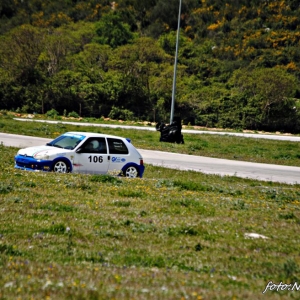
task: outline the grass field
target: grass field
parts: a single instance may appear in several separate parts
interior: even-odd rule
[[[173,170],[147,165],[144,179],[131,179],[106,176],[25,172],[13,169],[13,159],[17,148],[0,146],[0,299],[209,299],[299,299],[300,291],[270,291],[262,294],[268,282],[300,283],[299,231],[300,217],[300,185],[290,185],[205,174],[188,171]],[[0,131],[47,137],[53,137],[72,128],[53,127],[41,124],[32,127],[5,118],[0,120]],[[144,138],[137,132],[118,130],[118,136],[128,132],[137,146],[142,148],[159,146],[159,150],[186,151],[195,141],[186,137],[186,145],[168,145],[157,142],[158,133],[148,133]],[[247,238],[247,233],[259,233],[267,238]],[[281,152],[290,151],[290,143],[282,142]],[[262,141],[262,149],[270,145]],[[261,150],[261,156],[269,157]]]

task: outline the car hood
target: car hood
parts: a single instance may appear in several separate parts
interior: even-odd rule
[[[33,157],[37,159],[41,158],[45,158],[47,156],[51,156],[56,155],[58,154],[63,155],[71,151],[69,150],[60,148],[49,146],[33,146],[35,147],[30,147],[22,149],[21,148],[18,152],[18,155],[25,155],[23,156]]]

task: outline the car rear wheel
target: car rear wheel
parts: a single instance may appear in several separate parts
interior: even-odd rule
[[[66,162],[62,161],[57,161],[53,166],[53,171],[59,173],[67,173],[68,171],[68,166]]]
[[[132,166],[128,167],[124,172],[124,175],[127,177],[134,178],[138,177],[139,173],[138,175],[138,171],[136,167]]]

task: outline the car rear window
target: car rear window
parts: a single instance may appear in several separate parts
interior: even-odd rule
[[[123,141],[119,139],[113,138],[107,138],[108,143],[109,147],[109,153],[112,154],[128,154],[129,152],[127,147]]]

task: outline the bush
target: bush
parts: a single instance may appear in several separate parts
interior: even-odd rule
[[[134,113],[132,111],[125,109],[121,109],[117,107],[113,106],[108,116],[109,118],[114,119],[129,120],[133,120],[134,118]]]
[[[73,111],[69,113],[68,116],[69,117],[79,118],[79,114]]]
[[[58,112],[54,109],[52,109],[46,112],[46,116],[49,117],[54,118],[58,116]]]

